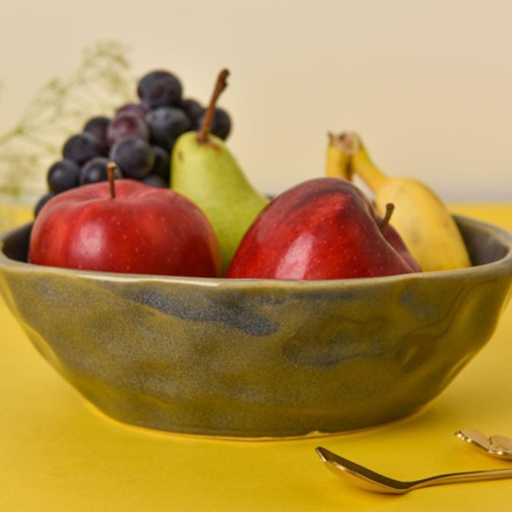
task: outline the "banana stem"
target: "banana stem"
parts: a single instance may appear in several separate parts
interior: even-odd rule
[[[352,138],[351,143],[354,149],[352,154],[350,163],[352,170],[360,176],[373,192],[376,192],[389,179],[373,162],[369,156],[364,146],[360,137],[356,133],[352,133],[347,136]]]
[[[329,177],[334,177],[348,180],[352,180],[353,173],[350,164],[350,150],[346,146],[345,142],[346,134],[335,135],[331,133],[328,133],[329,141],[326,153],[326,175]]]

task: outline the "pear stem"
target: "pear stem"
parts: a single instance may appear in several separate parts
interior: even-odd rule
[[[109,184],[110,194],[112,199],[116,199],[115,186],[115,171],[117,167],[117,165],[112,161],[108,163],[107,170]]]
[[[387,227],[388,227],[390,220],[396,206],[392,203],[387,203],[386,206],[386,212],[384,217],[379,227],[380,232],[384,235]]]
[[[217,101],[222,92],[227,86],[227,78],[229,75],[229,70],[223,69],[219,74],[217,80],[211,99],[202,121],[198,136],[198,141],[200,144],[204,144],[208,142],[208,136],[209,136]]]

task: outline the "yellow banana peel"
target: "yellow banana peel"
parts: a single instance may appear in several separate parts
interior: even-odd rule
[[[350,180],[352,179],[352,171],[349,166],[350,158],[350,154],[346,149],[345,134],[335,135],[331,133],[327,133],[329,139],[326,154],[326,175],[329,177],[335,177]]]
[[[336,149],[341,153],[337,157],[331,156],[331,165],[335,166],[336,158],[341,162],[348,160],[341,169],[342,174],[347,167],[358,176],[373,190],[376,209],[381,216],[385,216],[387,204],[392,203],[395,207],[390,224],[398,231],[408,248],[419,264],[423,271],[449,270],[471,266],[471,261],[463,239],[457,226],[447,207],[432,189],[418,179],[388,177],[373,163],[357,133],[349,132],[335,138],[342,143],[328,146],[332,150]]]

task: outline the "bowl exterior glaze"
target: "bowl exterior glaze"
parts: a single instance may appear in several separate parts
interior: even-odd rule
[[[512,267],[512,236],[497,228],[461,217],[458,221],[476,267],[461,270],[366,279],[310,282],[254,280],[194,279],[100,273],[36,266],[19,261],[26,253],[30,227],[21,228],[0,238],[0,290],[34,345],[47,361],[89,401],[111,417],[135,425],[180,433],[238,437],[281,437],[346,431],[374,426],[410,415],[437,396],[490,338],[510,294]]]

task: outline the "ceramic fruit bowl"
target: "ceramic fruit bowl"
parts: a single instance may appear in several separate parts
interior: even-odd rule
[[[126,423],[179,433],[250,438],[299,436],[318,433],[332,433],[375,426],[410,415],[435,398],[489,340],[510,294],[512,275],[512,236],[495,227],[462,217],[457,219],[475,266],[462,270],[336,281],[287,281],[180,278],[102,273],[37,266],[25,262],[31,226],[23,227],[0,237],[0,287],[5,300],[42,356],[91,403],[108,415]]]

